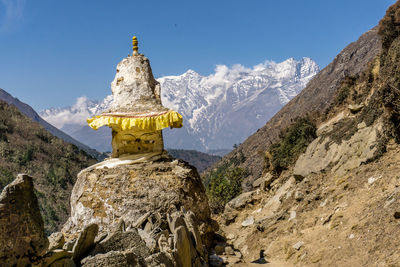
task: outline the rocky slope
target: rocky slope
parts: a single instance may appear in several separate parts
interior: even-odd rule
[[[33,108],[14,97],[4,90],[0,88],[0,100],[12,105],[16,106],[19,110],[21,112],[33,120],[33,121],[37,122],[41,125],[48,131],[55,136],[62,139],[67,142],[75,145],[89,154],[96,158],[100,160],[105,158],[105,155],[87,146],[61,131],[41,118],[33,109]]]
[[[329,65],[319,72],[296,97],[287,104],[276,114],[261,128],[255,133],[248,138],[239,146],[229,154],[224,157],[222,161],[212,168],[214,169],[227,164],[240,167],[247,170],[249,175],[245,186],[250,187],[252,181],[258,178],[262,173],[265,162],[265,153],[271,145],[278,140],[279,134],[284,130],[298,117],[304,117],[307,115],[312,115],[323,114],[331,104],[337,91],[341,85],[344,77],[359,75],[366,67],[368,62],[372,60],[380,51],[381,48],[380,39],[377,33],[377,28],[373,28],[361,36],[356,42],[352,43],[342,50]],[[238,163],[234,160],[240,156],[242,160]]]
[[[328,172],[309,175],[301,181],[297,181],[287,173],[273,183],[267,191],[261,190],[253,191],[251,197],[241,195],[243,206],[235,205],[218,219],[223,233],[228,239],[227,243],[240,250],[244,257],[242,265],[236,264],[232,266],[252,266],[251,262],[260,258],[260,251],[263,250],[264,259],[271,263],[279,262],[278,266],[397,266],[400,258],[397,248],[399,240],[399,216],[398,206],[400,197],[398,189],[400,185],[398,177],[399,146],[397,145],[388,149],[387,153],[377,161],[349,171],[343,176]]]
[[[301,145],[306,148],[293,161],[289,160],[290,154],[277,154],[273,152],[294,148],[284,140],[290,140],[295,146],[304,139],[286,137],[303,137],[304,132],[297,122],[290,126],[268,150],[262,176],[252,183],[256,190],[244,193],[227,203],[224,212],[217,217],[228,244],[240,249],[246,263],[238,266],[250,266],[251,262],[279,262],[283,266],[397,266],[400,260],[398,249],[398,242],[400,213],[398,209],[399,197],[399,178],[400,126],[400,69],[397,63],[400,58],[400,1],[389,8],[385,16],[374,31],[379,34],[381,49],[377,55],[364,63],[363,70],[357,74],[348,76],[340,83],[327,108],[327,112],[311,115],[309,121],[315,124],[311,139]],[[294,135],[293,126],[302,134]]]
[[[132,164],[127,164],[125,159],[116,159],[96,164],[81,171],[71,194],[71,214],[61,232],[55,232],[47,239],[44,233],[43,224],[34,190],[32,178],[26,175],[19,175],[16,180],[7,186],[0,195],[1,210],[4,215],[0,220],[0,235],[1,239],[0,254],[0,264],[10,266],[19,265],[48,266],[136,266],[151,267],[162,266],[203,267],[213,263],[222,264],[221,259],[210,251],[217,226],[210,216],[210,210],[201,180],[196,170],[185,163],[174,159],[165,153],[148,159],[139,158]]]
[[[215,74],[207,76],[202,76],[191,69],[182,75],[162,77],[158,79],[161,85],[162,100],[164,105],[181,113],[184,118],[184,128],[172,131],[164,130],[164,134],[166,147],[177,149],[192,149],[204,152],[211,149],[231,149],[234,144],[238,144],[260,127],[284,105],[301,91],[312,77],[320,71],[317,64],[309,58],[304,58],[299,61],[291,59],[278,63],[268,61],[250,68],[246,68],[240,65],[236,65],[231,68],[224,66],[217,66]],[[110,133],[109,129],[101,129],[94,134],[85,124],[85,119],[108,108],[113,97],[109,96],[99,103],[81,97],[73,107],[65,108],[54,108],[42,111],[40,115],[46,120],[83,143],[102,151],[110,151],[109,143]]]
[[[68,143],[54,136],[47,131],[40,125],[21,113],[15,106],[0,101],[0,188],[2,189],[13,180],[17,173],[26,173],[34,177],[33,181],[35,185],[42,213],[44,217],[46,231],[49,233],[59,228],[65,221],[68,215],[69,209],[69,196],[77,174],[81,169],[90,165],[97,161],[85,152],[74,145]]]

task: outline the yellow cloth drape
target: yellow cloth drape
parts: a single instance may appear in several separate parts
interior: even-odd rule
[[[88,125],[95,130],[101,127],[106,125],[114,128],[118,128],[122,130],[127,130],[136,127],[146,130],[154,131],[169,127],[178,128],[182,128],[182,116],[178,112],[170,110],[164,114],[160,115],[139,117],[127,117],[129,116],[122,117],[107,115],[101,115],[97,116],[87,119]]]

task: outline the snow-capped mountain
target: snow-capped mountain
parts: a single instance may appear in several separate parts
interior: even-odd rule
[[[184,127],[180,129],[164,130],[165,147],[174,148],[194,149],[204,151],[211,149],[230,149],[235,144],[240,143],[264,124],[282,107],[301,91],[311,79],[319,70],[318,65],[309,58],[304,58],[299,61],[292,58],[280,63],[270,61],[248,68],[241,65],[235,65],[230,68],[224,65],[218,65],[214,73],[208,76],[202,76],[191,69],[179,76],[167,76],[156,79],[161,83],[162,104],[181,113],[184,118]],[[102,101],[92,101],[83,97],[79,98],[74,106],[66,108],[54,108],[45,110],[40,113],[43,118],[80,141],[100,150],[110,150],[110,130],[106,128],[101,130],[95,137],[94,132],[86,126],[86,118],[100,113],[108,107],[112,100],[112,96],[108,96]]]

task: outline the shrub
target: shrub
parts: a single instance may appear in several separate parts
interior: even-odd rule
[[[38,138],[46,143],[50,143],[52,136],[47,132],[41,129],[39,130],[38,130],[34,133]]]
[[[345,76],[341,83],[341,85],[337,92],[335,96],[335,98],[332,104],[334,106],[338,106],[343,103],[345,102],[345,101],[349,96],[352,88],[357,80],[357,77],[353,76]]]
[[[238,195],[242,192],[242,188],[241,184],[245,175],[245,171],[238,167],[226,169],[223,173],[221,170],[211,173],[207,179],[206,178],[207,183],[206,188],[207,195],[209,199],[210,205],[214,213],[218,213],[223,211],[225,204]]]
[[[29,162],[33,160],[34,149],[32,148],[30,148],[27,150],[20,156],[19,161],[20,165],[25,165]]]
[[[11,183],[14,179],[15,178],[13,173],[6,169],[2,168],[0,168],[0,190],[2,190],[7,184]]]
[[[390,7],[389,7],[384,18],[380,21],[378,29],[378,32],[380,36],[382,41],[382,45],[383,49],[387,49],[395,38],[400,35],[400,3],[398,2],[397,2]]]
[[[57,167],[51,166],[48,171],[46,178],[47,181],[54,186],[61,186],[61,188],[66,189],[67,187],[69,175],[65,167]]]
[[[305,152],[306,148],[316,137],[316,128],[314,124],[307,118],[300,118],[295,121],[291,126],[289,126],[286,132],[282,133],[279,141],[271,145],[269,153],[271,157],[266,157],[269,161],[269,166],[271,169],[279,174],[282,170],[286,169],[296,161],[298,157],[301,153]]]

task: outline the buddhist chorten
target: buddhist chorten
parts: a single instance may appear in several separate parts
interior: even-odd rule
[[[163,153],[163,146],[162,129],[167,127],[176,128],[182,127],[182,116],[178,113],[163,106],[161,102],[160,91],[160,85],[153,76],[149,61],[146,57],[138,52],[138,45],[137,38],[133,36],[133,54],[122,60],[117,66],[117,72],[115,78],[111,84],[113,97],[113,101],[109,110],[99,115],[87,120],[90,127],[96,130],[102,126],[109,126],[112,130],[112,157],[117,158],[135,155],[139,156],[147,154],[152,156]]]

